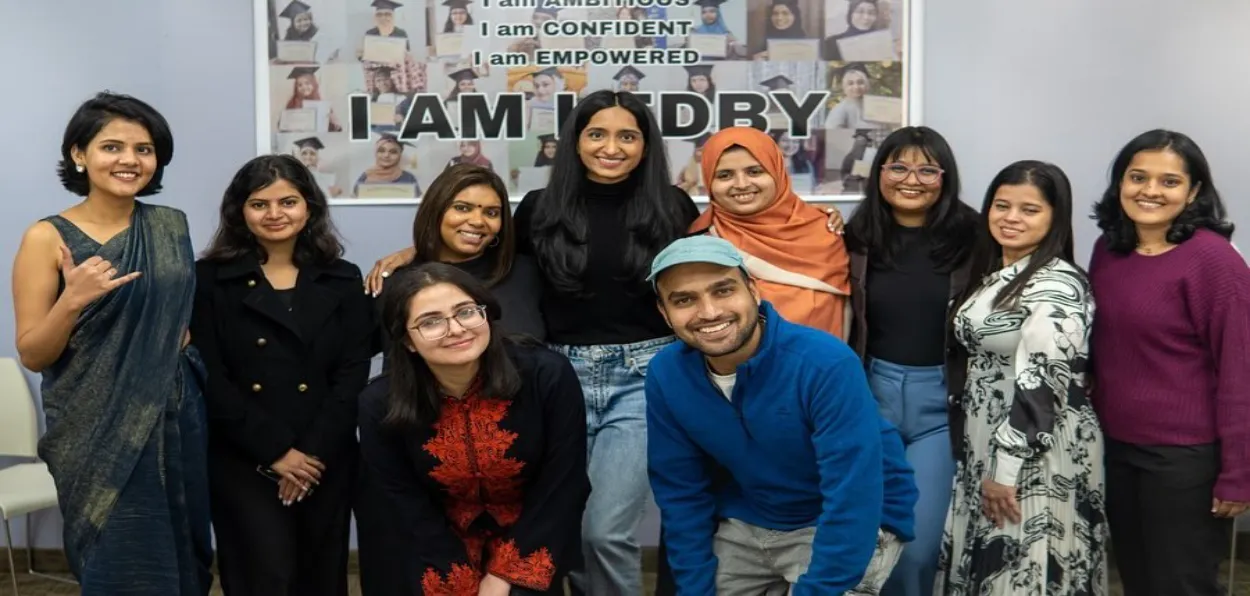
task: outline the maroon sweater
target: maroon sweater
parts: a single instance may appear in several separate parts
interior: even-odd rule
[[[1094,404],[1106,435],[1117,441],[1147,445],[1193,445],[1220,442],[1222,462],[1214,496],[1222,500],[1250,502],[1250,269],[1226,238],[1207,230],[1198,230],[1190,240],[1159,256],[1119,255],[1108,251],[1104,237],[1096,242],[1089,270],[1097,309],[1093,324],[1092,356],[1096,385]]]

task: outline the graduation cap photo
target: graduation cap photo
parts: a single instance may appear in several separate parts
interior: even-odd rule
[[[294,145],[302,149],[309,148],[319,151],[325,148],[325,147],[318,137],[314,136],[294,141]]]
[[[795,82],[783,74],[778,74],[759,83],[760,85],[772,90],[778,90],[783,88],[787,88],[793,85]]]
[[[687,72],[689,77],[702,76],[710,79],[713,68],[713,65],[699,64],[687,65],[684,67]]]
[[[632,77],[635,81],[639,81],[647,76],[646,75],[632,66],[627,65],[618,71],[613,77],[614,80],[620,81],[626,77]]]
[[[476,71],[471,67],[463,67],[450,72],[447,76],[458,83],[467,80],[474,80],[480,78]]]
[[[320,67],[314,66],[301,66],[292,69],[287,79],[296,79],[301,76],[308,75],[314,75],[318,71]]]
[[[558,17],[562,7],[546,5],[541,5],[535,8],[534,13],[547,15],[554,19]]]
[[[294,0],[285,7],[279,15],[281,17],[294,20],[293,19],[297,16],[311,11],[311,7],[307,4],[298,0]]]
[[[548,143],[556,143],[555,134],[542,134],[537,137],[540,143],[540,145],[544,145]]]
[[[727,0],[696,0],[695,4],[702,7],[714,7],[718,8]]]
[[[376,10],[389,10],[393,11],[398,8],[404,6],[401,3],[390,0],[373,0],[371,4]]]
[[[453,9],[458,8],[467,10],[468,5],[473,3],[473,0],[443,0],[442,5]]]
[[[557,67],[551,66],[538,71],[533,74],[534,77],[543,76],[548,76],[554,78],[563,78],[562,74]]]

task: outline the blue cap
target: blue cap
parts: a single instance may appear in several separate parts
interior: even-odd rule
[[[654,259],[647,280],[654,288],[659,274],[665,270],[677,265],[689,263],[709,263],[731,268],[739,268],[746,272],[744,259],[736,247],[724,239],[706,235],[697,235],[676,240],[661,251]]]

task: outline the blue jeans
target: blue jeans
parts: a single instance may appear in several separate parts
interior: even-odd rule
[[[595,596],[631,596],[642,594],[641,549],[636,536],[650,493],[647,471],[645,395],[644,384],[646,371],[652,356],[674,340],[671,336],[631,344],[586,346],[551,345],[552,349],[565,355],[576,370],[583,389],[587,415],[588,472],[592,488],[586,507],[583,524],[584,571],[571,574],[570,579],[582,593]]]
[[[939,553],[951,495],[955,466],[950,444],[946,381],[943,366],[905,366],[871,358],[868,367],[869,384],[878,402],[881,415],[899,429],[905,448],[906,459],[914,470],[919,496],[915,511],[915,540],[905,545],[901,556],[882,592],[882,596],[930,596],[933,592]]]

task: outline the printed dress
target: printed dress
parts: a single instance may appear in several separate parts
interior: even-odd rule
[[[948,596],[985,595],[1087,596],[1107,594],[1106,543],[1108,532],[1104,510],[1103,447],[1101,430],[1085,391],[1089,341],[1094,305],[1084,273],[1058,258],[1039,269],[1027,282],[1018,303],[1009,308],[994,308],[995,296],[1028,265],[1028,257],[985,278],[980,289],[958,309],[954,323],[955,337],[968,352],[967,381],[960,401],[964,420],[963,441],[942,548],[936,593]],[[982,483],[988,477],[1001,484],[1016,485],[1022,523],[997,528],[982,512]]]

